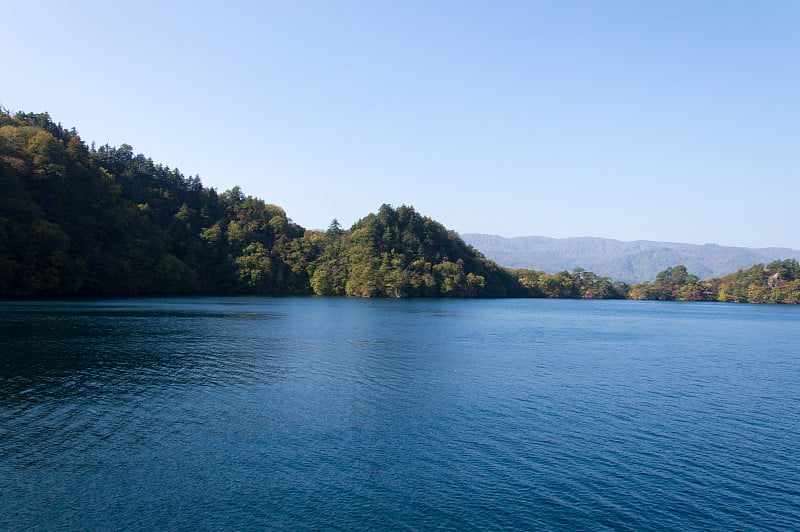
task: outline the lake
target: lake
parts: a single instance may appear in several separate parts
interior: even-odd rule
[[[0,530],[380,529],[405,530],[787,530],[800,528],[800,307],[623,301],[516,300],[361,300],[338,298],[168,298],[62,302],[0,302]]]

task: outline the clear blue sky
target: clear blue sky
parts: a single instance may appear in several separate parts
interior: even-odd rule
[[[346,227],[384,203],[409,205],[458,231],[505,235],[594,236],[735,245],[800,247],[798,200],[800,196],[800,1],[716,1],[410,1],[242,2],[221,2],[7,2],[2,9],[0,104],[13,111],[47,111],[66,127],[75,127],[87,143],[131,144],[136,150],[222,191],[239,183],[245,193],[284,207],[291,218],[307,228],[325,228],[335,216]]]

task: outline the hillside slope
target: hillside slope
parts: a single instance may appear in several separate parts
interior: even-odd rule
[[[239,187],[220,193],[203,185],[198,176],[188,176],[134,152],[130,145],[89,147],[74,129],[68,130],[53,121],[47,113],[18,113],[12,116],[0,108],[0,298],[157,295],[176,294],[230,295],[242,294],[277,295],[317,294],[368,297],[483,297],[517,296],[528,294],[515,277],[466,245],[456,233],[405,205],[395,209],[387,204],[346,230],[333,223],[327,232],[308,231],[293,222],[281,207],[244,194]]]

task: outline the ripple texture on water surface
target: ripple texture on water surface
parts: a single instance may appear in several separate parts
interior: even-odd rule
[[[71,303],[0,303],[0,530],[204,529],[597,530],[800,530],[800,309],[792,307],[609,301],[495,300],[370,301],[314,298],[212,298],[120,300]]]

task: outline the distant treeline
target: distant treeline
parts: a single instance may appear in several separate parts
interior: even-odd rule
[[[654,282],[629,285],[579,269],[552,274],[528,270],[513,270],[512,272],[529,291],[532,297],[601,299],[618,298],[671,301],[714,301],[725,302],[798,304],[800,300],[800,265],[795,258],[772,262],[767,265],[759,264],[722,277],[703,280],[688,272],[685,266],[681,265],[668,268],[658,273]]]
[[[188,176],[134,152],[131,145],[88,147],[74,129],[67,130],[44,114],[0,112],[0,297],[75,297],[141,295],[226,295],[243,294],[276,295],[307,294],[370,297],[532,297],[703,300],[798,303],[800,268],[794,259],[761,265],[718,279],[700,281],[680,265],[660,273],[654,282],[630,286],[579,269],[555,274],[502,268],[462,241],[456,233],[407,206],[384,205],[346,230],[334,220],[326,231],[309,231],[291,221],[282,208],[244,194],[238,187],[221,193],[204,186],[197,176]]]

